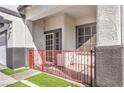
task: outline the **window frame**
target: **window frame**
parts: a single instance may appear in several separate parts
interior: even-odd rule
[[[82,42],[85,42],[85,37],[90,36],[90,38],[93,34],[93,32],[92,28],[95,26],[96,29],[96,22],[92,22],[94,23],[83,24],[85,25],[80,25],[76,26],[76,49],[80,48],[79,42],[80,44],[79,39],[80,37],[84,38],[84,41]],[[85,29],[86,27],[90,27],[90,31],[91,30],[90,32],[91,32],[90,35],[85,35]],[[79,29],[82,28],[84,29],[84,32],[82,36],[79,35]],[[90,45],[92,46],[94,43],[96,46],[96,43],[91,42]],[[96,30],[95,33],[94,35],[96,35]]]

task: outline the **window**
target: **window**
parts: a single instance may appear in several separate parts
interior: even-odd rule
[[[60,32],[55,32],[55,48],[56,50],[60,50],[61,49],[60,44]]]
[[[83,50],[89,50],[94,49],[94,48],[96,44],[96,24],[94,23],[90,24],[88,24],[80,26],[77,26],[76,31],[76,48],[83,48]]]
[[[44,33],[46,36],[46,50],[54,50],[52,49],[57,50],[61,50],[61,42],[62,44],[61,37],[61,29],[55,29],[57,30],[53,30],[44,32]]]
[[[54,46],[53,41],[54,40],[53,37],[53,33],[48,33],[50,34],[46,34],[46,50],[53,50]]]

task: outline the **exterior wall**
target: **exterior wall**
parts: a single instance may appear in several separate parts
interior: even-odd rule
[[[96,22],[96,16],[96,15],[89,18],[79,17],[81,18],[76,19],[76,25],[80,25],[92,23]]]
[[[64,15],[60,13],[61,14],[58,14],[48,17],[45,18],[45,31],[54,30],[54,29],[63,28],[64,24]]]
[[[25,47],[25,26],[23,21],[21,21],[23,20],[19,18],[15,18],[12,24],[13,24],[13,28],[12,26],[13,30],[13,47]]]
[[[26,56],[28,51],[30,51],[28,49],[24,48],[7,48],[7,66],[12,69],[18,68],[21,67],[28,66],[28,62],[26,61],[28,61],[28,57]]]
[[[123,74],[124,63],[123,60],[124,55],[123,52],[124,47],[121,44],[121,11],[121,6],[117,5],[106,5],[102,6],[98,6],[97,9],[97,39],[96,56],[96,86],[112,87],[116,87],[123,86],[124,77]]]
[[[103,6],[98,6],[97,9],[97,46],[105,46],[120,45],[121,43],[121,20],[120,22],[121,18],[120,20],[121,17],[120,12],[121,14],[120,10],[120,6],[113,6],[115,5],[111,6],[113,5],[107,6],[107,5],[105,6],[101,5]]]
[[[121,6],[122,10],[121,8],[122,15],[121,17],[122,19],[122,43],[124,46],[124,5]]]
[[[25,23],[25,47],[28,48],[35,48],[35,43],[34,45],[33,36],[32,38],[33,34],[33,27],[32,23],[33,25],[32,21],[26,20]]]
[[[124,47],[122,46],[117,45],[115,46],[101,46],[96,48],[96,86],[105,87],[120,87],[124,86],[123,84],[124,80],[123,71],[124,61],[123,63],[124,55]]]
[[[66,14],[64,16],[64,25],[62,37],[62,48],[66,50],[71,50],[76,49],[76,44],[75,46],[76,42],[75,43],[76,40],[76,30],[75,26],[76,28],[75,23],[75,19],[70,16]]]
[[[38,21],[34,21],[33,24],[33,29],[32,34],[34,43],[36,50],[39,50],[43,48],[45,49],[45,42],[44,29],[43,31],[44,27],[44,21],[42,20],[36,20]]]
[[[13,15],[8,14],[1,12],[0,13],[1,17],[2,16],[6,19],[12,21],[12,24],[11,22],[9,29],[8,27],[7,38],[7,56],[6,58],[7,62],[7,66],[11,68],[14,68],[26,66],[25,64],[28,64],[25,62],[28,62],[27,57],[28,59],[28,54],[26,57],[25,55],[28,51],[27,52],[26,47],[28,48],[33,47],[32,35],[31,35],[29,27],[28,28],[26,24],[25,26],[25,21],[22,19]]]

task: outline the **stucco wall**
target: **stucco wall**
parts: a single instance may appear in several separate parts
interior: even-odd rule
[[[44,22],[41,18],[41,20],[34,21],[32,25],[33,25],[33,29],[32,33],[34,44],[37,50],[40,50],[41,48],[45,48],[45,40],[44,29],[43,31],[44,27]]]
[[[92,23],[96,22],[96,16],[91,16],[93,17],[87,17],[89,18],[84,17],[86,18],[82,17],[78,18],[76,20],[76,25],[81,25],[85,24]]]
[[[25,26],[23,22],[20,18],[16,18],[14,19],[12,25],[13,23],[13,47],[25,47]]]
[[[45,18],[45,31],[54,30],[54,29],[63,28],[64,22],[64,15],[62,14],[58,14],[48,17]]]
[[[27,48],[34,47],[34,44],[32,34],[33,30],[31,29],[33,29],[32,25],[32,21],[27,20],[25,23],[25,47]]]
[[[120,45],[121,43],[121,22],[120,20],[121,16],[120,12],[121,14],[120,9],[121,9],[119,5],[108,5],[110,6],[106,5],[100,5],[102,6],[97,6],[97,46],[107,46],[116,45]]]
[[[102,6],[98,6],[97,9],[97,46],[95,50],[96,56],[96,60],[95,58],[96,63],[95,64],[96,69],[95,67],[96,79],[96,86],[109,87],[115,87],[124,86],[123,81],[124,83],[124,77],[123,73],[124,65],[123,58],[124,56],[123,51],[124,49],[122,45],[121,44],[121,10],[120,12],[121,6],[119,5],[106,5]]]
[[[121,9],[122,7],[122,14],[121,19],[122,17],[122,42],[124,46],[124,5],[122,5]]]
[[[76,45],[74,44],[76,44],[75,39],[76,41],[75,37],[76,39],[76,34],[75,36],[76,32],[75,29],[76,31],[75,26],[75,19],[70,16],[66,14],[64,16],[64,26],[62,36],[63,34],[62,39],[62,48],[66,50],[66,49],[69,50],[67,49],[71,50],[75,49]]]

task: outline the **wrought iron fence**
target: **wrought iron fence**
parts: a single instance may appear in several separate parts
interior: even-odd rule
[[[94,51],[90,50],[92,51],[73,50],[43,50],[43,49],[39,51],[40,50],[36,50],[30,49],[29,52],[29,67],[32,68],[36,69],[49,73],[68,79],[81,83],[91,85],[89,86],[93,86],[94,84],[94,53],[95,55]]]

